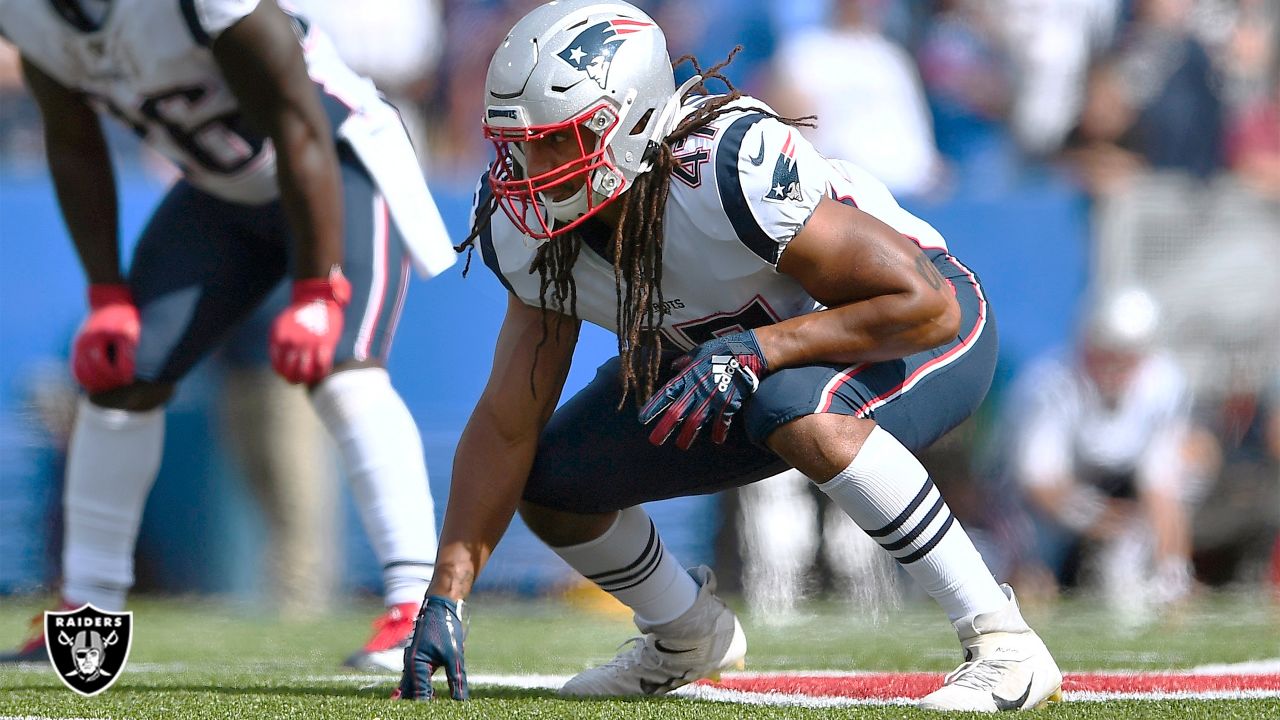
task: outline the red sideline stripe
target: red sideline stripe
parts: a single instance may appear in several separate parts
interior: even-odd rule
[[[1064,691],[1074,692],[1130,693],[1161,692],[1224,692],[1254,690],[1280,690],[1280,673],[1268,674],[1207,675],[1144,673],[1132,674],[1091,673],[1067,673],[1064,680]]]
[[[744,692],[801,694],[817,697],[842,697],[866,699],[889,699],[921,697],[942,686],[943,675],[934,673],[868,673],[844,676],[783,675],[769,676],[725,677],[718,683],[701,682],[719,688]],[[1064,680],[1063,690],[1067,692],[1132,693],[1226,692],[1260,690],[1280,691],[1280,673],[1264,674],[1208,675],[1152,673],[1067,673]]]

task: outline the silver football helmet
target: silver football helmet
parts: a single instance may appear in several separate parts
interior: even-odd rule
[[[514,26],[493,56],[486,79],[485,136],[496,146],[497,158],[490,171],[490,187],[507,216],[530,237],[542,242],[569,231],[614,200],[653,165],[650,153],[672,129],[680,107],[664,33],[648,15],[622,0],[559,0],[537,7]],[[569,129],[578,142],[579,158],[530,177],[521,144]],[[581,182],[581,187],[571,196],[557,201],[544,193],[567,182]]]

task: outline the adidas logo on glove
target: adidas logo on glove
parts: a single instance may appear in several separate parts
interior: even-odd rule
[[[713,378],[720,392],[726,392],[729,388],[735,373],[742,368],[735,357],[731,355],[716,355],[711,358]]]

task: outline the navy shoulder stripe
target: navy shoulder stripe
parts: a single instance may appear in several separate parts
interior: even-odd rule
[[[492,224],[490,221],[479,234],[478,241],[482,258],[485,264],[512,295],[516,295],[513,287],[502,272],[492,238]],[[491,194],[487,170],[478,187],[474,206],[473,215],[486,205],[490,201]],[[495,210],[495,215],[502,212],[500,208]]]
[[[210,45],[212,39],[201,25],[195,5],[195,0],[179,0],[181,11],[189,31],[197,44],[206,47]]]
[[[729,127],[716,150],[716,181],[722,205],[740,241],[755,254],[772,265],[777,261],[778,243],[768,235],[755,219],[742,187],[739,171],[739,156],[743,137],[754,124],[768,117],[765,113],[752,113],[735,120]]]

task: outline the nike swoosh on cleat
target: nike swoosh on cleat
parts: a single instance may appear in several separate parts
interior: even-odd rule
[[[679,649],[670,649],[662,644],[661,640],[656,640],[654,643],[655,648],[663,653],[672,654],[681,654],[691,652],[697,648]]]
[[[761,138],[760,147],[758,155],[747,158],[754,166],[760,166],[763,162],[765,153],[764,140],[763,135]]]
[[[1010,700],[1002,697],[993,692],[992,697],[994,703],[998,711],[1007,711],[1018,710],[1022,708],[1028,699],[1032,685],[1034,682],[1034,674],[1029,681],[1022,695],[1016,699]]]
[[[666,681],[659,683],[652,682],[642,679],[640,681],[640,688],[643,693],[647,695],[653,695],[663,691],[668,691],[674,688],[675,684],[682,680],[684,676],[671,676]]]

